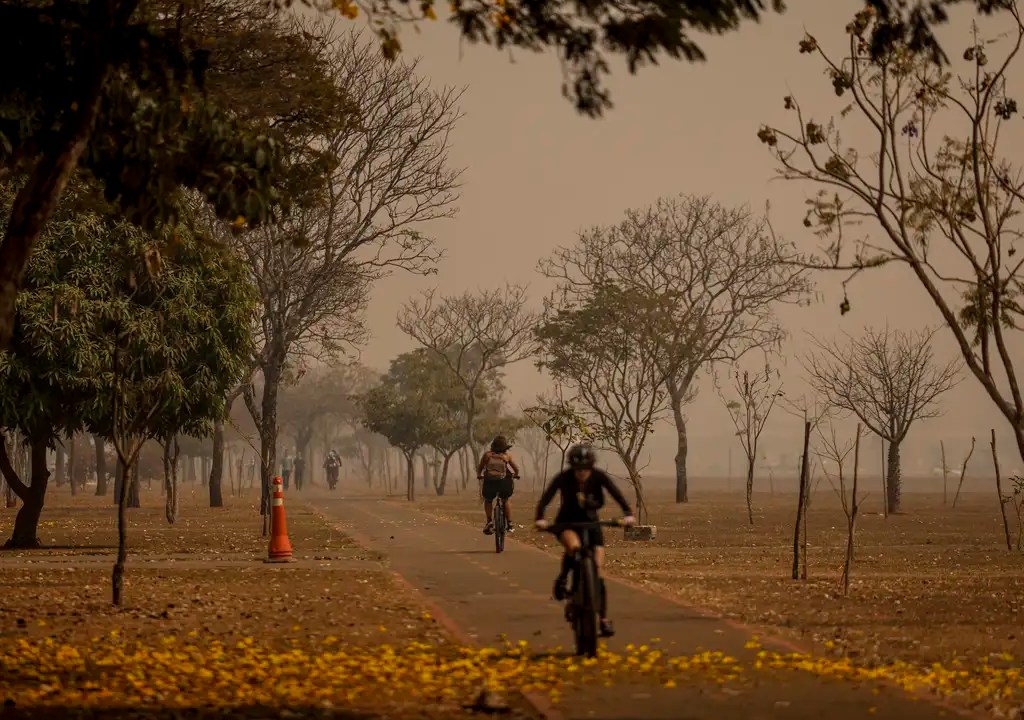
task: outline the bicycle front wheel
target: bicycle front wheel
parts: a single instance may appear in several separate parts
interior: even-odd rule
[[[598,584],[596,568],[593,558],[587,557],[582,560],[579,572],[574,621],[577,655],[589,657],[595,657],[597,653],[599,620],[598,615],[597,590]]]

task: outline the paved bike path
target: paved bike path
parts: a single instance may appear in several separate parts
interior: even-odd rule
[[[337,497],[312,500],[312,504],[361,542],[384,554],[390,567],[432,600],[462,631],[480,645],[502,645],[502,634],[512,641],[527,640],[532,648],[553,650],[572,646],[571,630],[563,618],[561,605],[549,597],[558,559],[508,538],[504,554],[495,554],[493,540],[474,527],[441,519],[401,503],[364,498]],[[664,688],[651,683],[582,688],[565,694],[557,712],[571,720],[846,720],[854,718],[893,720],[927,720],[953,717],[959,714],[891,688],[837,682],[799,671],[754,673],[749,671],[749,680],[725,689],[713,685],[699,686],[681,682],[676,688]],[[753,652],[744,648],[750,632],[729,622],[692,611],[666,598],[608,579],[610,615],[616,622],[617,635],[608,642],[610,650],[622,651],[627,644],[640,645],[658,639],[657,646],[670,655],[690,655],[704,651],[720,651],[743,659]]]

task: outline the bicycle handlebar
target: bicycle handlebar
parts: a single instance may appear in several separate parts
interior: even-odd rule
[[[587,529],[591,529],[599,527],[622,527],[623,523],[621,519],[614,520],[603,520],[580,522],[553,523],[540,531],[549,532],[558,532],[566,530]]]

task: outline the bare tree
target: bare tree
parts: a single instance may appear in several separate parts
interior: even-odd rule
[[[804,222],[817,229],[824,242],[819,252],[803,259],[805,266],[844,271],[853,275],[889,263],[904,264],[938,310],[967,367],[1013,429],[1019,453],[1024,457],[1024,397],[1009,334],[1021,313],[1022,260],[1016,256],[1020,231],[1018,217],[1024,194],[1024,175],[1000,148],[1008,122],[1017,112],[1017,103],[1007,95],[1008,73],[1024,45],[1024,25],[1015,3],[1006,3],[1005,51],[996,56],[995,44],[979,38],[976,28],[953,69],[940,68],[898,42],[886,51],[872,55],[872,42],[893,29],[869,7],[857,14],[848,26],[849,44],[842,58],[829,55],[810,34],[800,41],[799,52],[820,60],[836,93],[849,103],[833,120],[814,119],[792,94],[783,101],[793,130],[764,125],[757,134],[782,165],[782,178],[810,182],[822,187]],[[844,142],[851,138],[865,138],[863,132],[847,131],[859,119],[871,132],[860,149]],[[872,226],[863,238],[851,237],[849,228],[866,221]],[[839,308],[844,313],[851,309],[848,295]]]
[[[976,445],[976,438],[972,435],[970,448],[963,461],[960,471],[957,489],[953,500],[952,507],[955,508],[965,479],[968,463],[972,456]]]
[[[647,439],[654,425],[666,409],[666,394],[658,355],[657,334],[649,332],[637,318],[636,309],[643,300],[632,293],[605,284],[580,303],[578,296],[556,293],[547,304],[544,320],[536,331],[542,345],[542,365],[557,381],[566,385],[575,393],[575,401],[595,442],[614,451],[624,466],[635,493],[639,520],[646,523],[647,509],[643,492],[641,459]]]
[[[439,297],[435,290],[426,291],[420,297],[409,300],[398,313],[397,323],[399,328],[426,349],[436,354],[452,371],[464,388],[466,396],[465,432],[467,446],[476,451],[475,424],[478,418],[478,390],[489,374],[510,364],[518,362],[535,354],[536,344],[532,332],[539,316],[527,307],[528,299],[525,287],[509,284],[502,288]]]
[[[801,419],[803,430],[802,450],[800,455],[798,497],[794,527],[792,579],[807,579],[807,513],[816,484],[814,480],[813,460],[810,456],[810,442],[812,430],[833,417],[835,409],[817,398],[809,400],[805,395],[794,399],[782,398],[782,408],[789,414]]]
[[[363,315],[370,283],[395,269],[429,274],[442,254],[422,229],[425,224],[454,215],[460,174],[448,165],[449,137],[460,115],[457,105],[462,93],[449,88],[434,90],[418,73],[416,63],[388,62],[372,43],[351,32],[327,43],[323,51],[336,87],[351,102],[351,116],[313,134],[309,140],[333,160],[333,168],[319,192],[321,201],[296,211],[284,222],[240,234],[236,240],[246,255],[262,300],[253,365],[262,375],[262,394],[258,403],[251,383],[239,389],[260,432],[262,493],[261,512],[268,517],[270,480],[276,466],[277,424],[277,396],[289,365],[300,375],[305,362],[332,357],[364,339]],[[329,34],[331,28],[315,27],[315,35]]]
[[[1006,547],[1008,551],[1013,551],[1013,546],[1006,507],[1012,496],[1004,495],[1002,487],[1002,479],[998,459],[995,430],[992,428],[990,444],[994,468],[996,486],[1000,509]]]
[[[844,596],[848,595],[851,570],[855,553],[855,529],[861,503],[866,497],[859,494],[858,481],[860,440],[863,434],[861,423],[857,423],[854,441],[843,443],[838,438],[834,422],[829,422],[827,434],[818,424],[819,445],[815,452],[820,459],[825,476],[840,500],[847,524],[847,540],[842,573],[840,581]],[[852,481],[845,471],[850,452],[854,453]],[[828,464],[836,465],[835,474],[829,473]]]
[[[722,396],[747,460],[746,487],[746,502],[749,524],[753,526],[752,497],[759,441],[770,415],[782,393],[778,370],[774,371],[766,364],[763,372],[752,376],[749,371],[734,370],[733,398]]]
[[[695,397],[698,372],[717,362],[735,362],[753,348],[768,349],[777,346],[785,335],[774,314],[775,305],[805,300],[809,287],[803,268],[779,261],[793,255],[792,250],[776,241],[763,219],[755,217],[747,207],[732,209],[719,205],[706,196],[680,195],[660,199],[649,208],[627,211],[620,224],[593,228],[581,234],[574,246],[558,248],[541,266],[542,273],[579,292],[609,282],[660,300],[648,310],[668,316],[672,321],[658,325],[663,352],[659,358],[677,433],[676,474],[676,502],[688,502],[686,463],[688,452],[685,407]]]
[[[1002,494],[1001,502],[1004,508],[1008,505],[1012,506],[1016,522],[1016,548],[1019,552],[1024,546],[1024,477],[1018,475],[1010,477],[1012,487],[1009,493]]]
[[[519,431],[516,435],[517,442],[530,457],[532,470],[531,487],[535,488],[538,481],[542,483],[546,482],[548,463],[553,442],[548,438],[547,433],[528,416],[523,414],[531,424]]]
[[[938,416],[937,398],[957,384],[961,363],[955,360],[940,366],[935,363],[931,344],[936,330],[912,332],[869,329],[858,339],[847,335],[847,342],[825,341],[810,336],[817,349],[801,359],[812,387],[836,407],[853,413],[874,433],[888,442],[886,505],[888,513],[899,512],[901,495],[900,448],[914,422]]]

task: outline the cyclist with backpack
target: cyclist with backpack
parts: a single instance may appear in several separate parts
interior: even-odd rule
[[[341,461],[340,457],[336,451],[331,449],[324,460],[324,467],[327,477],[327,482],[330,490],[334,490],[338,482],[341,465]]]
[[[539,500],[535,516],[536,528],[546,530],[550,525],[544,518],[545,509],[559,493],[561,504],[553,524],[590,522],[598,520],[598,512],[604,505],[606,491],[617,503],[624,512],[623,525],[629,526],[635,523],[633,512],[621,491],[604,471],[595,468],[596,454],[592,446],[580,444],[571,447],[566,458],[569,466],[553,478]],[[575,557],[581,546],[581,538],[575,530],[566,529],[557,536],[564,549],[560,573],[556,579],[553,593],[556,600],[564,600],[567,596],[567,580],[575,564]],[[607,617],[607,598],[605,582],[602,577],[599,581],[598,610],[602,636],[609,637],[614,634],[613,624]],[[602,565],[604,557],[603,534],[599,526],[589,531],[590,543],[594,550],[594,559],[599,569]]]
[[[509,524],[508,533],[514,533],[511,519],[510,498],[514,491],[514,479],[519,477],[519,468],[508,451],[512,447],[505,435],[498,435],[493,439],[489,449],[483,453],[477,468],[478,479],[482,480],[482,491],[486,521],[483,532],[488,535],[494,533],[493,516],[493,504],[496,497],[500,496],[505,501],[505,515]]]

